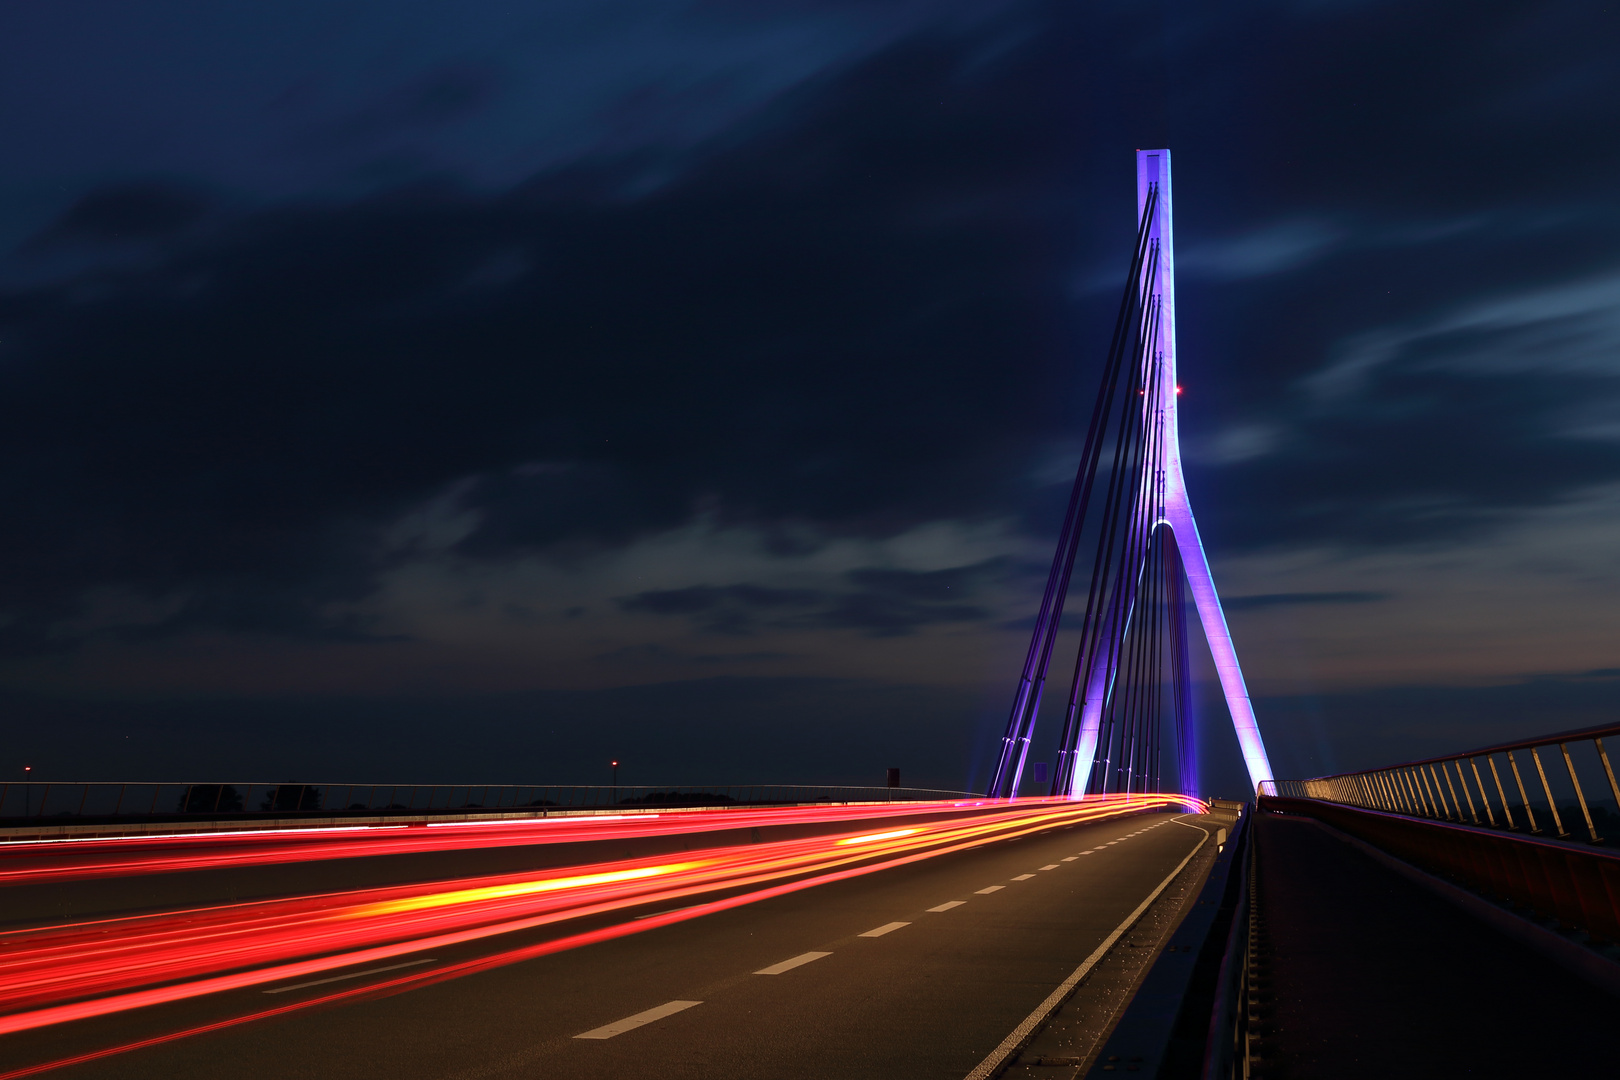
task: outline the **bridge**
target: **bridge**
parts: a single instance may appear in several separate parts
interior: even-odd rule
[[[1160,150],[1138,152],[1137,236],[1094,413],[990,782],[979,792],[764,786],[701,788],[438,786],[339,782],[27,783],[0,786],[0,1078],[244,1075],[334,1077],[1032,1077],[1590,1076],[1610,1073],[1620,979],[1620,791],[1606,746],[1620,725],[1524,739],[1360,772],[1292,781],[1273,777],[1184,483],[1178,440],[1170,157]],[[1197,777],[1187,626],[1194,613],[1208,643],[1251,785],[1245,799],[1211,799]],[[1068,695],[1058,702],[1053,766],[1030,760],[1076,564],[1088,575]]]

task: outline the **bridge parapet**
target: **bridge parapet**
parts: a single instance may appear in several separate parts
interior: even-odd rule
[[[1614,843],[1620,831],[1620,816],[1607,824],[1608,841],[1601,835],[1580,774],[1587,773],[1587,784],[1599,791],[1604,780],[1616,810],[1620,812],[1620,784],[1602,739],[1620,735],[1620,723],[1515,741],[1371,770],[1293,781],[1265,781],[1259,785],[1259,795],[1328,801],[1393,814],[1543,835],[1548,814],[1554,839],[1570,840],[1577,812],[1591,844]],[[1556,747],[1564,765],[1561,776],[1554,762],[1551,778],[1540,751]],[[1553,788],[1572,793],[1574,801],[1561,809]],[[1532,790],[1545,804],[1544,820],[1538,823]],[[1479,765],[1482,758],[1492,780],[1488,786]],[[1525,773],[1532,764],[1535,771],[1527,790]],[[1515,754],[1527,752],[1525,772]],[[1608,818],[1609,811],[1598,805],[1597,815]],[[1511,787],[1504,783],[1504,772],[1510,776]]]
[[[1596,943],[1620,944],[1620,818],[1588,796],[1606,787],[1620,809],[1620,790],[1603,738],[1620,735],[1619,724],[1536,737],[1377,769],[1297,781],[1268,781],[1259,787],[1261,809],[1311,816],[1406,862],[1475,891],[1557,921],[1564,929],[1583,931]],[[1563,769],[1549,769],[1541,751],[1555,747]],[[1583,825],[1583,837],[1568,830]]]

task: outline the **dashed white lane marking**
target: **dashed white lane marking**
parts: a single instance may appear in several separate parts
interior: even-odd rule
[[[1049,864],[1038,868],[1042,871],[1046,871],[1052,869],[1059,868],[1059,864]]]
[[[857,936],[864,938],[875,938],[880,937],[899,929],[910,925],[910,922],[901,922],[897,921],[888,923],[858,935]]]
[[[1027,873],[1015,876],[1009,880],[1020,881],[1029,880],[1035,876],[1034,874]]]
[[[811,951],[756,971],[755,975],[777,975],[830,955],[830,952],[818,951]]]
[[[967,1076],[964,1080],[986,1080],[1001,1069],[1013,1052],[1023,1046],[1029,1037],[1073,991],[1080,982],[1135,923],[1194,857],[1203,845],[1201,841],[1111,934],[1076,969]],[[1209,839],[1207,830],[1199,830],[1205,832],[1205,840]]]
[[[433,957],[377,968],[264,990],[264,994],[277,994],[365,976],[433,962]]]
[[[986,895],[1002,890],[1006,886],[999,885],[995,885],[975,891],[977,895]]]
[[[661,1005],[625,1018],[608,1025],[573,1036],[577,1039],[605,1040],[698,1005],[703,1002],[687,1000],[673,1000]]]
[[[959,906],[963,906],[966,902],[953,900],[928,909],[926,911],[934,913],[947,911]]]
[[[1071,862],[1077,860],[1078,856],[1070,856],[1062,859],[1061,862]]]
[[[1088,855],[1094,853],[1094,849],[1092,850],[1088,850],[1080,852],[1079,855],[1083,856]]]

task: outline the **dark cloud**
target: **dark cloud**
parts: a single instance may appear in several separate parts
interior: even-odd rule
[[[775,614],[779,617],[783,609],[806,608],[822,603],[826,597],[821,591],[804,589],[778,589],[748,584],[737,584],[728,586],[696,586],[673,590],[654,590],[619,599],[619,607],[625,612],[685,616],[706,632],[741,635],[753,633],[758,627],[761,617]]]
[[[100,188],[81,197],[48,229],[29,245],[36,248],[67,242],[111,244],[136,242],[166,237],[183,230],[201,218],[209,210],[209,201],[196,190],[158,182],[140,182]]]
[[[1388,593],[1369,591],[1339,591],[1335,592],[1300,592],[1244,595],[1223,597],[1220,604],[1227,613],[1283,606],[1370,603],[1390,598]]]
[[[686,617],[703,630],[716,633],[749,634],[763,627],[857,630],[874,637],[907,635],[928,624],[981,621],[990,617],[990,612],[981,605],[966,602],[983,586],[1009,574],[1013,561],[999,558],[965,566],[935,571],[916,571],[888,568],[860,568],[843,575],[855,589],[847,591],[773,588],[747,584],[646,591],[617,601],[623,611]]]
[[[21,613],[12,634],[40,633],[76,612],[83,590],[110,583],[153,596],[183,590],[209,599],[182,607],[168,626],[231,615],[234,625],[251,622],[257,595],[277,595],[285,611],[263,628],[323,627],[322,606],[363,596],[390,559],[383,527],[418,503],[458,484],[458,507],[479,522],[458,548],[467,557],[498,558],[564,540],[613,544],[681,523],[700,508],[726,521],[884,535],[927,520],[1004,512],[1031,439],[1027,388],[1059,360],[1063,250],[1040,215],[1061,188],[1031,160],[1047,151],[1033,129],[999,122],[1022,90],[1018,68],[962,71],[962,44],[945,39],[910,44],[787,106],[750,141],[722,147],[654,194],[622,199],[643,166],[631,161],[548,176],[515,191],[482,197],[447,187],[405,189],[358,205],[290,207],[255,216],[160,265],[12,292],[0,299],[0,326],[11,341],[0,449],[12,466],[0,480],[21,522],[0,544],[16,575],[0,603]],[[963,213],[985,184],[1019,186],[1019,203]],[[848,624],[900,625],[895,617],[850,609]],[[494,280],[482,272],[494,258],[516,268]]]

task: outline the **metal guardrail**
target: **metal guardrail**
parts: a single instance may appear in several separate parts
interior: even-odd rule
[[[1572,839],[1564,818],[1578,810],[1591,844],[1603,843],[1580,773],[1587,772],[1589,783],[1601,776],[1620,812],[1620,786],[1602,738],[1620,735],[1620,723],[1493,745],[1459,754],[1424,759],[1383,768],[1296,781],[1268,781],[1261,783],[1259,795],[1320,800],[1412,817],[1543,834],[1549,818],[1556,839]],[[1539,751],[1557,746],[1565,776],[1559,777],[1555,764],[1552,779]],[[1555,784],[1565,790],[1564,779],[1575,800],[1561,809],[1553,790]],[[1529,790],[1536,789],[1545,808],[1541,822]],[[1535,774],[1528,790],[1524,774],[1532,765]],[[1515,754],[1528,751],[1525,771]],[[1482,759],[1492,781],[1488,786],[1480,766]],[[1619,818],[1609,831],[1620,835]],[[1503,781],[1504,772],[1511,777],[1511,790]]]
[[[1197,898],[1171,935],[1086,1075],[1098,1078],[1120,1072],[1136,1072],[1150,1077],[1221,1080],[1247,1076],[1248,1039],[1246,999],[1252,852],[1251,806],[1216,800],[1211,804],[1240,814],[1215,860]]]
[[[711,806],[924,801],[983,797],[964,792],[879,786],[741,785],[694,786],[644,785],[455,785],[255,782],[30,782],[0,784],[0,825],[140,820],[251,819],[263,817],[525,813],[577,810],[684,808]]]
[[[1407,863],[1487,897],[1499,899],[1557,921],[1563,928],[1585,932],[1595,943],[1620,944],[1620,853],[1546,838],[1377,811],[1322,800],[1268,796],[1261,799],[1261,809],[1312,817]]]
[[[1556,920],[1564,927],[1586,932],[1594,941],[1620,944],[1620,854],[1602,848],[1620,841],[1620,818],[1609,823],[1607,809],[1594,805],[1587,792],[1606,788],[1620,810],[1620,785],[1602,739],[1620,735],[1620,723],[1529,738],[1382,768],[1298,781],[1265,782],[1260,787],[1260,808],[1311,816],[1404,861],[1477,892]],[[1540,751],[1555,747],[1564,768],[1549,768]],[[1577,839],[1565,825],[1578,815],[1585,826],[1585,836]],[[1561,806],[1555,787],[1574,798]],[[1598,829],[1604,820],[1607,839]]]

